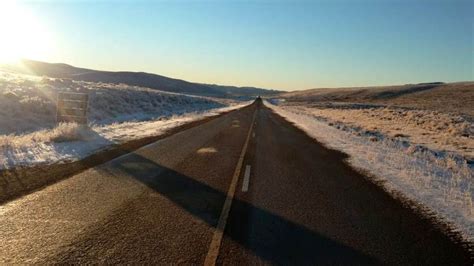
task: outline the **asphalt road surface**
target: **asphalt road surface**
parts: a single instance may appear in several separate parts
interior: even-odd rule
[[[190,264],[275,264],[320,265],[324,264],[459,265],[471,265],[468,251],[444,235],[431,221],[422,218],[345,164],[343,154],[325,148],[267,108],[259,101],[252,105],[171,136],[25,196],[0,206],[0,264],[49,263],[67,264],[71,263]]]

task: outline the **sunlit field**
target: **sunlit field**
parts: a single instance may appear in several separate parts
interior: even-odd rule
[[[43,78],[28,75],[7,73],[0,71],[0,135],[0,168],[11,168],[21,164],[37,164],[57,162],[65,158],[77,160],[99,149],[103,149],[111,144],[144,137],[162,132],[164,127],[180,124],[184,121],[190,121],[202,115],[211,114],[240,103],[238,101],[169,93],[151,89],[121,84],[82,82],[74,82],[70,80]],[[56,119],[56,110],[57,94],[62,91],[84,92],[89,94],[90,100],[88,110],[88,122],[90,129],[85,130],[75,124],[57,124]],[[84,141],[73,145],[84,145],[88,140],[92,143],[99,141],[96,146],[89,144],[86,152],[81,152],[78,148],[76,153],[72,154],[53,148],[60,143],[64,146],[73,141]],[[147,122],[162,124],[162,129],[154,129],[146,126]]]

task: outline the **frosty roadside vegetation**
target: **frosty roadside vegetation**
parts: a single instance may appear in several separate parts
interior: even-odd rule
[[[136,139],[164,134],[168,130],[183,124],[244,106],[249,102],[238,102],[230,100],[176,94],[138,87],[119,84],[80,82],[68,80],[41,78],[33,76],[0,72],[0,142],[0,169],[7,169],[19,166],[28,166],[78,160],[98,151],[117,144]],[[57,125],[55,119],[57,94],[60,91],[87,92],[90,98],[89,107],[89,127],[84,127],[71,122]]]
[[[474,169],[468,162],[466,158],[472,155],[472,123],[459,117],[452,118],[447,115],[441,115],[419,114],[420,110],[413,113],[404,115],[387,110],[381,110],[365,113],[357,108],[324,109],[309,105],[286,103],[279,105],[277,100],[271,103],[265,102],[267,106],[303,130],[309,135],[330,148],[339,150],[349,155],[348,163],[358,169],[362,170],[381,183],[387,190],[395,195],[402,195],[406,198],[420,204],[431,213],[448,223],[458,230],[467,241],[474,241],[474,210],[473,205],[474,197]],[[425,134],[432,134],[434,141],[423,142]],[[410,116],[427,119],[426,125],[418,121]],[[458,136],[457,140],[443,142],[441,138],[452,138]],[[408,132],[411,138],[392,131]],[[370,117],[374,116],[379,118],[363,120],[362,116]],[[452,124],[444,125],[450,119],[454,119]],[[438,122],[434,118],[443,120],[437,128]],[[391,116],[390,120],[381,119]],[[405,117],[403,121],[399,116]]]

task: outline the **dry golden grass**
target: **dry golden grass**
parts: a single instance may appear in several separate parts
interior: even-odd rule
[[[325,88],[285,93],[280,96],[290,102],[320,103],[329,102],[361,103],[380,104],[382,105],[407,107],[415,109],[424,109],[446,113],[453,113],[467,115],[474,118],[474,82],[461,82],[457,83],[437,84],[421,84],[394,86],[376,87],[363,87],[341,88]]]
[[[285,100],[281,105],[297,109],[328,120],[334,123],[342,123],[361,128],[365,130],[378,132],[390,138],[403,138],[417,145],[422,145],[432,150],[454,152],[469,160],[474,160],[474,82],[460,82],[447,84],[433,83],[383,87],[363,87],[328,89],[316,89],[286,93],[280,96]]]
[[[443,112],[450,112],[469,115],[470,117],[474,117],[474,82],[468,82],[464,83],[453,83],[442,85],[430,90],[417,92],[415,93],[402,95],[392,99],[387,99],[376,101],[384,104],[415,108],[418,109],[425,109]]]

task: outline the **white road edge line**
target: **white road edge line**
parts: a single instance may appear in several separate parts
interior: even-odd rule
[[[209,249],[204,262],[204,265],[209,266],[214,266],[216,263],[222,241],[223,235],[232,203],[243,163],[244,158],[248,145],[254,124],[256,116],[256,111],[255,109],[253,116],[247,136],[246,140],[242,149],[238,162],[236,166],[230,186],[218,222],[217,227],[214,232],[212,240],[210,244]]]
[[[249,187],[249,183],[250,175],[251,166],[249,165],[247,165],[245,170],[243,183],[242,188],[242,192],[247,192]]]

